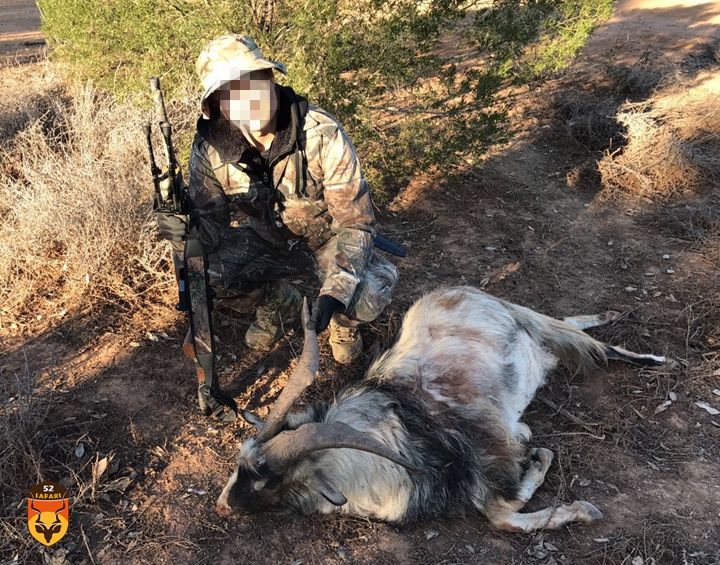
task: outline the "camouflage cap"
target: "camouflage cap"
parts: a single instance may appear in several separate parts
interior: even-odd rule
[[[196,61],[196,70],[205,88],[202,101],[223,84],[251,71],[266,69],[275,69],[287,75],[287,70],[284,64],[265,59],[255,41],[249,36],[237,34],[228,34],[219,37],[207,44]]]

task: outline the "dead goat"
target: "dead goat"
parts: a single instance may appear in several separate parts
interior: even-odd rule
[[[396,343],[373,363],[363,380],[347,387],[331,402],[291,413],[294,402],[314,380],[319,358],[317,335],[307,324],[307,306],[304,310],[305,345],[297,366],[265,422],[247,411],[242,416],[259,429],[259,435],[244,442],[238,455],[236,468],[215,505],[218,513],[277,511],[306,513],[345,513],[399,524],[433,517],[470,505],[483,512],[496,528],[528,532],[539,528],[558,528],[572,521],[591,522],[603,516],[590,502],[581,501],[529,513],[519,513],[543,481],[554,454],[548,449],[524,447],[531,437],[530,429],[519,419],[557,360],[585,369],[614,358],[646,365],[665,364],[664,357],[637,354],[599,342],[580,330],[604,324],[618,317],[616,312],[556,320],[466,286],[436,290],[417,301],[406,314]]]

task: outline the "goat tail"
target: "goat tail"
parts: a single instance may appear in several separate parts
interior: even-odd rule
[[[506,302],[505,305],[511,313],[513,317],[533,339],[540,343],[548,349],[566,365],[576,368],[581,372],[585,372],[606,364],[612,347],[593,338],[580,329],[568,323],[536,312],[528,308]]]

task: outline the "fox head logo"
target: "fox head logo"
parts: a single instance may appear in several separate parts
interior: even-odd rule
[[[28,527],[32,536],[43,545],[50,546],[62,539],[68,529],[69,521],[69,501],[67,489],[57,483],[49,482],[44,482],[36,485],[29,490],[28,505]]]

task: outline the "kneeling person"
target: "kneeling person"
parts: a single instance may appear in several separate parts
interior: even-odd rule
[[[311,318],[319,334],[330,325],[330,343],[335,360],[347,364],[358,358],[363,348],[357,325],[374,320],[391,301],[391,291],[398,279],[397,267],[374,252],[375,220],[369,192],[353,145],[345,132],[332,116],[286,87],[275,84],[273,71],[287,73],[283,64],[265,59],[251,37],[233,34],[220,37],[209,43],[197,59],[196,68],[205,89],[202,101],[202,116],[198,121],[189,164],[188,194],[193,207],[189,220],[208,256],[210,278],[220,296],[258,294],[257,318],[244,337],[249,348],[265,349],[282,337],[284,320],[299,319],[302,299],[288,279],[316,270],[322,284]],[[188,227],[183,217],[157,213],[162,237],[177,242],[182,240]]]

